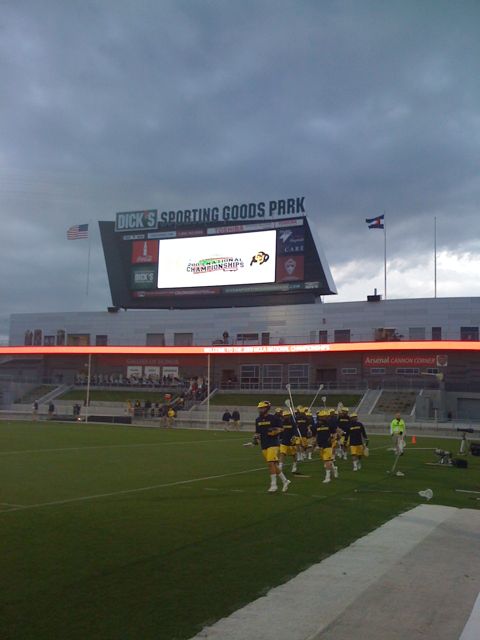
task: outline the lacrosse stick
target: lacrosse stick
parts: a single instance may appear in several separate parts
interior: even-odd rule
[[[321,384],[318,389],[308,409],[308,411],[310,411],[315,402],[315,401],[318,396],[320,392],[324,387],[324,384]]]
[[[354,492],[360,492],[365,493],[363,492],[380,493],[390,493],[399,494],[410,495],[410,492],[402,492],[390,490],[372,489],[355,489]],[[424,498],[429,502],[433,497],[433,491],[428,488],[427,489],[419,491],[418,494],[420,497]]]

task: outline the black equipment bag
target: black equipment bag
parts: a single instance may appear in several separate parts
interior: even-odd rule
[[[470,445],[470,453],[475,456],[480,456],[480,442],[472,442]]]
[[[468,463],[467,460],[458,458],[456,458],[451,461],[452,466],[459,468],[466,468],[468,467]]]

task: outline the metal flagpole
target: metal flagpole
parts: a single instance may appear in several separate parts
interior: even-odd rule
[[[437,295],[437,251],[436,230],[436,215],[434,218],[434,296],[436,299]]]
[[[207,356],[207,429],[211,428],[210,427],[210,388],[211,390],[210,383],[210,365],[211,367],[210,358],[210,352]]]
[[[88,362],[87,383],[86,399],[85,416],[85,422],[88,422],[89,406],[90,393],[91,371],[91,361],[92,355],[93,354],[89,353],[88,358]]]
[[[87,270],[86,291],[86,295],[88,298],[89,286],[90,263],[91,245],[91,231],[90,227],[91,227],[90,221],[89,220],[88,229],[88,251],[87,266]]]
[[[384,225],[384,298],[386,301],[387,297],[387,250],[386,227],[386,221],[385,210],[384,213],[384,217],[383,221]]]

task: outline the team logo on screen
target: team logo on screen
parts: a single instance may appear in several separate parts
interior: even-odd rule
[[[261,265],[268,261],[270,256],[266,253],[262,251],[259,251],[253,256],[251,260],[250,265],[257,264]]]
[[[217,271],[233,272],[244,267],[244,263],[241,258],[227,257],[217,257],[213,258],[206,258],[193,262],[189,262],[186,269],[188,273],[196,274],[209,273]]]

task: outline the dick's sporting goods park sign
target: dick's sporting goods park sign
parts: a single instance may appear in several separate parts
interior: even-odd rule
[[[161,228],[216,223],[230,223],[240,221],[250,221],[274,218],[285,218],[305,215],[304,196],[298,197],[258,202],[226,204],[221,206],[172,210],[163,210],[153,209],[138,211],[122,212],[116,213],[115,232],[154,230]]]

